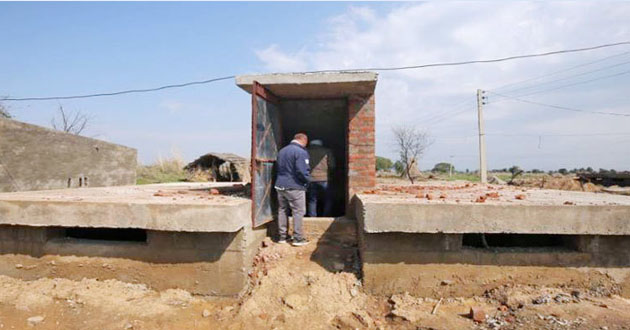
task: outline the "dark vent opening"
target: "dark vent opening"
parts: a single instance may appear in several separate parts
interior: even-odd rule
[[[570,248],[568,237],[565,235],[543,234],[463,234],[463,247],[485,248],[487,247],[494,248]],[[485,240],[488,246],[484,244],[482,235],[485,236]]]
[[[65,232],[65,236],[69,238],[79,239],[94,240],[118,241],[139,242],[147,242],[147,233],[145,229],[119,228],[82,228],[76,227],[74,228],[66,228]]]

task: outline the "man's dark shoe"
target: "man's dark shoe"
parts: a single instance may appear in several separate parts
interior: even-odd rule
[[[286,241],[291,241],[293,237],[289,236],[285,238],[280,238],[277,242],[277,243],[281,244],[285,244],[288,242]]]
[[[304,238],[299,238],[301,239],[294,239],[291,244],[293,246],[303,246],[308,244],[310,242]]]

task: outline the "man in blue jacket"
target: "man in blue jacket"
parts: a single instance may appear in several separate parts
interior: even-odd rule
[[[310,179],[310,175],[309,154],[305,148],[308,143],[308,139],[305,133],[297,133],[294,137],[290,144],[281,149],[278,154],[277,161],[277,174],[275,186],[278,198],[278,215],[279,243],[286,243],[288,222],[288,211],[291,210],[294,222],[294,232],[292,246],[300,246],[308,244],[303,234],[302,225],[303,217],[306,211],[306,192]]]

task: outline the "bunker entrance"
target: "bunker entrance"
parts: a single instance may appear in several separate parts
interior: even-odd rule
[[[280,105],[280,121],[282,129],[282,145],[288,145],[295,133],[302,132],[306,133],[311,141],[320,140],[325,148],[329,149],[334,157],[334,168],[330,169],[328,179],[328,192],[319,193],[319,203],[317,203],[317,216],[340,216],[345,214],[345,194],[347,183],[345,171],[347,165],[345,142],[345,124],[347,120],[347,105],[344,99],[329,99],[325,100],[281,100]],[[329,214],[324,213],[324,202],[326,198],[327,193],[330,206]],[[311,156],[313,164],[319,161]]]
[[[367,72],[343,72],[341,73],[330,73],[247,75],[235,77],[237,85],[252,94],[252,154],[251,158],[252,198],[252,220],[254,228],[277,218],[277,198],[274,187],[275,174],[278,151],[290,142],[295,134],[301,132],[306,133],[311,141],[320,140],[325,148],[330,149],[334,159],[334,165],[328,176],[324,170],[314,179],[321,182],[324,177],[329,186],[325,191],[329,194],[320,193],[317,216],[353,216],[352,212],[353,208],[348,206],[355,192],[375,187],[374,123],[374,91],[377,77],[375,73]],[[330,207],[325,211],[324,206],[326,199]],[[319,157],[313,157],[316,164]]]

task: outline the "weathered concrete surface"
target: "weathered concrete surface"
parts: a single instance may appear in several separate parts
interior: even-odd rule
[[[371,72],[329,72],[325,73],[298,73],[276,74],[248,75],[236,76],[236,84],[250,94],[251,92],[253,81],[257,81],[277,96],[284,98],[334,98],[345,97],[354,94],[373,94],[376,85],[377,77],[377,73]]]
[[[614,195],[532,189],[527,191],[511,189],[485,191],[486,187],[467,192],[468,185],[448,190],[444,187],[399,188],[387,190],[381,188],[356,197],[359,244],[365,289],[373,293],[387,295],[405,292],[421,296],[448,297],[481,295],[487,290],[501,286],[518,284],[563,287],[597,287],[602,285],[608,290],[630,298],[630,198]],[[463,245],[464,235],[470,233],[546,234],[555,235],[555,243],[547,247],[527,247],[527,239],[521,236],[504,239],[523,240],[525,247],[496,248],[475,248]],[[474,202],[480,193],[489,198],[482,203]],[[519,194],[526,194],[524,199],[515,198]],[[436,194],[431,198],[425,198],[428,193]]]
[[[8,193],[0,193],[0,224],[32,226],[89,227],[114,228],[136,228],[167,231],[202,232],[235,232],[251,222],[251,201],[245,198],[217,195],[210,195],[209,190],[213,187],[221,187],[227,184],[197,183],[167,184],[75,189]]]
[[[0,192],[71,188],[83,186],[111,186],[135,184],[136,176],[137,154],[135,149],[94,139],[53,130],[42,127],[8,119],[0,118],[0,153],[2,160],[0,167]]]
[[[388,295],[405,292],[423,296],[450,297],[482,295],[486,290],[503,285],[525,284],[560,287],[568,285],[592,287],[607,283],[608,289],[630,298],[630,236],[571,236],[563,237],[566,241],[565,246],[538,248],[493,248],[489,249],[462,247],[462,234],[375,233],[371,234],[361,233],[359,246],[362,263],[364,286],[370,292],[381,295]]]
[[[180,288],[196,294],[227,296],[233,296],[242,293],[248,283],[248,272],[251,268],[253,258],[266,234],[266,228],[255,229],[245,228],[233,233],[195,233],[147,231],[147,242],[109,241],[66,238],[62,227],[44,228],[17,226],[0,226],[0,274],[30,280],[45,277],[60,277],[78,280],[83,278],[114,279],[134,283],[144,283],[155,289],[162,290],[172,288]],[[15,253],[32,256],[28,264],[17,266],[12,257]]]
[[[567,192],[562,192],[564,199],[548,199],[546,203],[533,203],[531,198],[526,202],[502,203],[498,202],[474,203],[461,203],[436,201],[428,201],[424,199],[404,198],[362,194],[357,196],[357,215],[362,229],[368,233],[395,232],[420,233],[516,233],[525,234],[630,235],[630,197],[580,192],[570,192],[572,196],[589,198],[591,205],[563,205]]]

